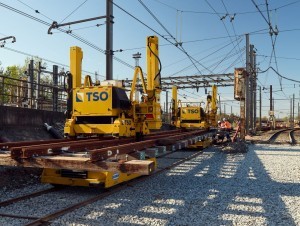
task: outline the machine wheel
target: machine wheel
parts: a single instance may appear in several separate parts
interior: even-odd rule
[[[135,137],[136,139],[136,141],[142,141],[143,140],[143,136],[144,136],[142,132],[137,132]]]
[[[68,185],[57,184],[53,184],[51,183],[52,186],[57,189],[62,189],[66,187]]]

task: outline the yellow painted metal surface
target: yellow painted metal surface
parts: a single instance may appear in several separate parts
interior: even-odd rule
[[[217,123],[216,119],[217,111],[217,87],[213,84],[211,95],[207,95],[207,101],[205,110],[200,106],[186,106],[182,106],[181,101],[177,99],[177,86],[172,87],[172,124],[179,128],[192,129],[207,129],[211,126],[215,127]]]
[[[136,173],[132,174],[123,173],[119,171],[114,172],[104,171],[99,172],[97,171],[88,171],[87,173],[87,177],[85,178],[79,178],[65,177],[61,176],[61,174],[60,170],[54,169],[44,169],[42,174],[41,181],[42,183],[46,183],[62,185],[73,186],[94,186],[101,185],[105,188],[108,188],[116,185],[133,179],[141,176],[142,175]],[[153,161],[155,165],[155,168],[157,168],[157,163],[155,158],[150,158],[149,161]]]
[[[64,130],[65,134],[71,136],[101,134],[130,137],[138,134],[149,134],[149,129],[160,129],[162,124],[161,119],[160,94],[160,90],[153,86],[160,85],[160,79],[158,61],[158,39],[154,36],[146,38],[149,44],[148,51],[150,76],[147,82],[153,88],[147,91],[141,68],[137,67],[134,75],[135,81],[139,74],[143,82],[143,86],[145,95],[148,99],[141,102],[130,102],[135,88],[133,85],[129,100],[123,87],[121,82],[113,80],[108,81],[104,81],[99,84],[93,85],[92,81],[90,76],[86,76],[84,82],[83,86],[81,86],[81,64],[83,53],[79,47],[71,47],[70,52],[72,83],[72,107],[71,118],[67,119]]]
[[[75,88],[73,92],[73,116],[91,115],[95,115],[102,116],[100,115],[111,116],[115,116],[119,113],[115,111],[113,111],[112,104],[112,86],[108,87],[99,87],[95,86],[97,87],[91,87]]]
[[[72,75],[72,86],[73,88],[82,86],[81,85],[81,78],[82,64],[81,64],[83,56],[83,53],[80,47],[75,46],[70,48],[70,71]]]
[[[181,120],[196,120],[200,121],[201,119],[201,112],[200,107],[182,107],[181,110]]]
[[[160,78],[160,74],[158,74],[159,70],[158,53],[159,55],[158,42],[158,37],[154,36],[148,36],[147,39],[147,52],[146,50],[147,58],[147,90],[161,89]]]
[[[146,115],[146,119],[148,126],[150,130],[156,130],[160,129],[162,125],[161,110],[160,100],[161,86],[161,81],[159,58],[158,37],[154,36],[147,36],[147,52],[146,50],[147,57],[147,101],[145,101],[148,106],[148,112]]]
[[[194,144],[193,145],[189,145],[188,149],[189,148],[199,148],[203,149],[206,148],[211,145],[212,142],[210,138],[200,141],[198,141]]]

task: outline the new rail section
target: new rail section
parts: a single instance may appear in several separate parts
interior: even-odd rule
[[[127,181],[123,183],[105,190],[101,193],[90,198],[75,204],[73,204],[56,212],[50,213],[46,216],[36,217],[19,215],[15,215],[7,213],[0,213],[0,216],[13,218],[17,218],[31,220],[33,221],[26,225],[41,225],[46,224],[55,219],[67,213],[75,210],[84,206],[102,199],[127,187],[128,185],[133,186],[133,185],[165,171],[171,169],[176,166],[186,161],[194,158],[202,153],[202,152],[197,149],[192,149],[186,150],[190,145],[194,145],[199,141],[206,139],[214,133],[214,131],[207,132],[202,130],[198,137],[188,138],[184,140],[179,140],[172,144],[171,145],[170,140],[162,140],[161,136],[162,137],[176,137],[178,132],[170,131],[171,132],[160,133],[154,136],[160,138],[160,142],[170,142],[164,147],[168,148],[166,150],[156,154],[156,159],[174,159],[174,162],[169,165],[163,167],[159,167],[147,177],[141,177],[134,179],[136,180]],[[49,193],[55,192],[59,192],[59,188],[52,188],[36,192],[19,197],[13,199],[0,202],[0,207],[4,207],[25,200],[39,196],[45,195]],[[182,151],[188,153],[188,157],[176,158],[168,157],[177,151]],[[191,132],[187,132],[185,133],[191,134]]]

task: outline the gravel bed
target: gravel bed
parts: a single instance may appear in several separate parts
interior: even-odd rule
[[[209,147],[205,152],[193,159],[183,163],[172,169],[147,180],[127,188],[104,199],[67,214],[55,220],[51,225],[57,226],[64,225],[160,225],[300,225],[300,148],[296,146],[282,145],[249,145],[247,153],[237,153],[233,154],[223,153],[219,147]],[[100,189],[76,188],[69,188],[64,190],[28,200],[0,209],[0,212],[5,212],[24,215],[24,209],[28,210],[26,214],[33,216],[41,216],[100,193]],[[0,218],[0,225],[24,225],[27,220]],[[20,192],[16,190],[8,192],[11,194]],[[170,159],[164,161],[175,161]],[[29,209],[28,206],[35,206]],[[182,152],[183,156],[187,154]]]
[[[285,143],[290,143],[289,135],[290,131],[288,131],[284,132],[280,133],[280,134],[276,139],[276,143],[280,143],[285,144],[283,143],[287,144]]]
[[[0,217],[0,225],[10,226],[23,225],[30,223],[32,221],[25,219],[16,219],[5,217]]]
[[[294,137],[298,144],[299,146],[300,140],[300,130],[296,130],[294,133]]]
[[[181,161],[180,157],[181,158],[186,158],[190,156],[195,153],[196,153],[196,151],[192,151],[188,150],[186,151],[182,150],[184,151],[178,151],[167,155],[161,158],[158,158],[157,161],[159,170],[160,169],[167,167],[176,162]]]
[[[0,213],[4,213],[16,215],[20,215],[24,216],[25,215],[33,217],[41,217],[46,215],[57,211],[62,209],[66,207],[77,203],[93,197],[101,192],[100,190],[93,189],[82,187],[78,188],[74,187],[69,187],[62,190],[57,191],[49,193],[36,197],[29,199],[23,200],[5,207],[0,207]]]
[[[192,160],[186,162],[171,170],[115,194],[109,197],[68,214],[54,221],[52,225],[157,225],[300,225],[300,170],[299,166],[300,156],[300,150],[296,147],[285,146],[251,145],[247,153],[235,154],[225,154],[213,148]]]
[[[31,185],[21,188],[16,188],[12,190],[5,188],[5,187],[0,190],[0,202],[14,198],[23,196],[29,194],[47,189],[52,188],[52,186],[48,184],[44,184],[38,183],[40,184]]]

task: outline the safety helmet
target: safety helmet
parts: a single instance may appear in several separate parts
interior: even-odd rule
[[[226,118],[223,118],[223,121],[226,121]]]
[[[222,122],[219,120],[218,123],[219,124]]]

